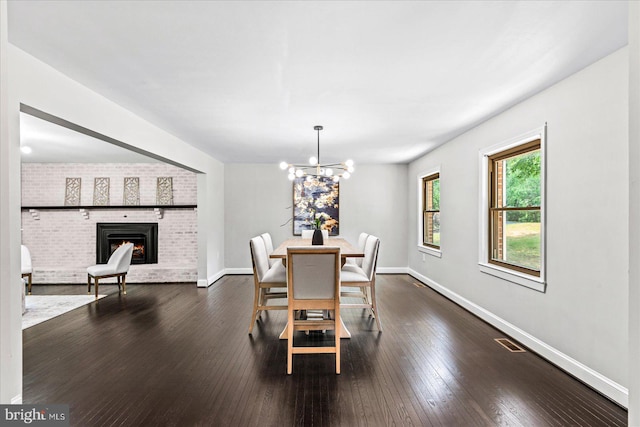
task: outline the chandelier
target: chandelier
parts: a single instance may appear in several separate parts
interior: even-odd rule
[[[297,177],[302,177],[307,176],[309,180],[312,177],[327,177],[332,178],[336,183],[341,178],[348,179],[354,171],[354,163],[351,159],[342,163],[322,164],[320,160],[320,147],[319,134],[323,127],[318,125],[313,127],[317,132],[317,156],[313,156],[309,158],[309,165],[302,165],[290,164],[284,161],[280,163],[280,169],[288,171],[288,179],[293,181]]]

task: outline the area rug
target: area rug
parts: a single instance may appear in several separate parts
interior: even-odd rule
[[[65,313],[79,307],[95,301],[95,295],[26,295],[26,311],[22,317],[22,329],[25,329]],[[107,295],[98,295],[98,299],[105,297]]]

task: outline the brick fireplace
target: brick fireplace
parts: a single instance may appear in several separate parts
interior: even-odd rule
[[[155,261],[153,257],[143,263],[134,262],[127,277],[127,283],[197,282],[197,209],[179,207],[197,204],[197,174],[170,165],[160,164],[59,164],[22,163],[22,207],[38,206],[46,207],[31,213],[28,209],[22,209],[22,241],[30,250],[34,269],[33,278],[35,284],[86,283],[86,268],[97,263],[110,249],[97,249],[97,224],[156,224],[157,230],[152,238],[157,239]],[[111,183],[109,207],[89,207],[83,210],[62,206],[65,198],[65,177],[82,177],[81,197],[82,205],[92,205],[94,177],[109,177]],[[159,176],[173,176],[174,206],[168,206],[159,213],[151,206],[156,204],[156,181]],[[122,204],[124,177],[140,177],[140,206],[115,206]],[[138,230],[128,237],[138,238],[144,232]]]

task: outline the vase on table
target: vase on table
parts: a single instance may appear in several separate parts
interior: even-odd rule
[[[312,245],[323,245],[323,237],[322,230],[318,229],[315,229],[312,238]]]

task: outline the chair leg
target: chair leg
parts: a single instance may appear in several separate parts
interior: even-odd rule
[[[364,290],[366,297],[366,303],[370,305],[369,312],[370,310],[370,316],[375,317],[376,315],[373,308],[374,307],[373,298],[373,293],[372,288],[366,287]]]
[[[371,284],[370,290],[371,294],[371,309],[374,315],[379,332],[382,332],[382,330],[379,316],[377,308],[377,304],[375,294],[375,279],[373,280]]]
[[[88,274],[87,285],[88,285],[88,289],[87,293],[90,294],[91,292],[91,275]]]
[[[289,308],[288,311],[288,315],[287,330],[288,328],[287,336],[288,334],[287,341],[287,373],[288,375],[292,374],[292,363],[294,331],[294,321],[293,310]],[[339,340],[339,338],[336,339]]]
[[[336,353],[335,354],[336,374],[340,374],[340,357],[341,325],[340,320],[339,307],[334,318],[335,342],[335,349]]]
[[[31,295],[32,289],[32,273],[29,273],[28,276],[28,294]]]
[[[257,284],[255,284],[253,308],[252,316],[250,325],[248,333],[251,334],[255,323],[256,321],[257,311],[259,296],[259,288]]]
[[[259,288],[258,291],[258,298],[257,307],[263,307],[266,303],[266,297],[265,299],[266,290],[263,288]],[[257,308],[256,317],[257,318],[261,318],[263,311],[263,310]]]
[[[122,276],[122,292],[125,296],[127,294],[126,289],[126,274],[125,274],[123,275]]]
[[[94,277],[95,285],[95,300],[98,300],[98,293],[99,279],[98,277]]]

